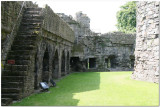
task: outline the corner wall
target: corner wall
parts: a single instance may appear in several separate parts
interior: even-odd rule
[[[147,81],[154,82],[158,83],[159,74],[158,70],[159,71],[159,33],[159,11],[159,2],[148,2],[144,1],[146,2],[138,2],[137,5],[137,34],[136,39],[135,58],[135,70],[132,76],[133,79]]]

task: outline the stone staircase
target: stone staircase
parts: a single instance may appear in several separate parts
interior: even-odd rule
[[[1,90],[2,88],[1,94],[1,98],[2,106],[7,105],[9,105],[12,101],[13,100],[18,100],[24,97],[24,92],[25,82],[26,78],[30,75],[28,75],[31,68],[33,58],[35,54],[37,37],[38,35],[38,31],[40,30],[42,21],[42,17],[40,14],[42,8],[25,8],[25,9],[21,23],[18,33],[18,34],[15,38],[10,50],[8,54],[6,64],[4,65],[4,69],[2,73],[2,77]],[[15,64],[12,65],[7,63],[8,60],[15,60]]]

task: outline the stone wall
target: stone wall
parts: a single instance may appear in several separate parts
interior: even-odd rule
[[[138,2],[137,5],[137,35],[136,39],[135,58],[135,70],[132,76],[133,79],[148,81],[154,82],[158,82],[159,72],[159,45],[160,47],[159,38],[159,32],[160,14],[159,10],[160,2],[156,1],[158,2],[148,1],[150,2],[143,1],[145,2]]]
[[[120,32],[116,32],[114,33],[110,33],[104,34],[100,36],[91,36],[93,37],[88,36],[83,39],[83,42],[85,46],[84,51],[84,55],[85,55],[84,59],[95,58],[96,58],[96,69],[100,69],[114,71],[122,71],[133,70],[134,60],[134,53],[135,35],[133,34],[125,34]]]
[[[67,23],[62,20],[58,15],[54,13],[52,9],[48,6],[46,4],[46,6],[43,10],[42,14],[44,18],[42,28],[45,30],[58,36],[71,42],[73,42],[75,38],[74,39],[74,34],[72,28],[71,30]]]
[[[1,4],[2,4],[1,9],[1,17],[2,15],[1,20],[2,34],[2,39],[1,37],[2,41],[2,45],[3,43],[3,42],[5,39],[8,33],[9,35],[14,25],[14,23],[16,20],[18,16],[19,12],[21,8],[21,6],[23,2],[6,2],[2,1]]]
[[[21,7],[23,3],[24,2],[10,2],[2,1],[1,4],[1,52],[2,52],[1,56],[2,60],[1,58],[3,65],[5,62],[5,58],[6,60],[7,53],[13,41],[14,37],[17,33],[20,23],[23,11],[22,9],[22,13],[20,15],[18,21],[17,18],[19,13],[21,9]],[[14,25],[15,26],[13,33],[12,31],[13,29]],[[11,35],[11,31],[12,33]],[[16,27],[15,25],[16,24]]]
[[[90,23],[88,21],[86,26],[85,23],[84,25],[85,21],[83,22],[82,19],[84,18],[84,21],[85,19],[85,17],[86,17],[88,17],[82,13],[81,14],[83,15],[82,16],[81,16],[77,16],[79,18],[75,19],[71,16],[68,16],[63,13],[56,13],[72,28],[73,32],[74,30],[75,40],[75,44],[79,44],[82,38],[83,40],[84,36],[93,36],[97,35],[95,32],[91,31],[89,25],[90,27]],[[91,19],[86,19],[88,20],[89,20]],[[84,17],[81,17],[84,16]]]
[[[1,1],[1,53],[2,51],[1,58],[3,59],[1,59],[3,66],[5,63],[5,62],[8,52],[9,51],[13,41],[15,37],[16,36],[17,36],[21,20],[24,12],[24,8],[29,7],[34,7],[38,6],[29,1],[24,2],[20,1]]]
[[[39,82],[46,81],[50,86],[50,79],[56,79],[69,73],[70,73],[69,60],[70,60],[71,52],[75,38],[73,30],[69,27],[67,23],[65,22],[55,13],[53,11],[50,7],[46,5],[46,7],[42,9],[42,11],[41,15],[43,16],[43,20],[40,32],[39,33],[38,41],[36,45],[37,48],[35,58],[34,60],[35,64],[36,71],[35,72],[36,77],[35,78],[35,87],[39,87]],[[48,69],[46,70],[43,68],[47,67]],[[42,79],[46,78],[45,79],[45,80]],[[43,61],[46,60],[45,62]],[[63,61],[63,65],[62,63]]]
[[[21,19],[18,20],[19,24],[16,30],[14,35],[12,39],[13,43],[12,44],[10,40],[4,43],[5,46],[9,41],[11,47],[12,48],[8,48],[9,51],[5,63],[4,68],[2,72],[2,79],[3,77],[2,84],[12,82],[12,79],[15,79],[19,84],[19,80],[22,84],[21,87],[22,91],[17,93],[17,91],[7,97],[9,98],[20,99],[24,97],[28,96],[33,93],[35,89],[39,89],[39,82],[47,82],[51,86],[50,79],[57,79],[69,73],[70,73],[70,68],[69,63],[72,49],[75,37],[74,33],[67,23],[62,20],[57,14],[55,14],[51,8],[47,6],[43,9],[38,7],[34,8],[35,7],[29,4],[33,2],[27,2],[24,6],[20,15]],[[6,25],[4,21],[5,26],[8,28],[13,27],[8,21]],[[14,60],[16,64],[8,64],[8,60]],[[5,1],[3,8],[3,12],[7,6]],[[8,85],[8,87],[12,92],[13,86]],[[18,23],[14,19],[9,21],[14,21],[13,25]],[[2,92],[3,98],[6,97],[4,92]],[[10,16],[2,16],[4,20],[6,17],[12,17]],[[7,95],[11,93],[8,90]],[[11,14],[14,9],[10,10]],[[8,3],[12,5],[12,1]],[[9,81],[5,80],[9,77]],[[3,90],[6,89],[2,85]],[[15,2],[16,5],[20,2]],[[15,11],[18,13],[19,9]],[[19,87],[17,84],[15,88]],[[2,28],[2,32],[6,32],[3,30]],[[2,57],[4,54],[2,52]],[[12,65],[13,67],[15,69],[12,69]],[[14,94],[16,96],[11,96]],[[10,35],[10,31],[8,34]]]
[[[87,28],[90,29],[90,18],[86,15],[88,14],[83,14],[82,11],[80,11],[76,13],[76,15],[75,20],[80,23]]]
[[[90,22],[86,22],[85,18],[86,16],[88,21],[90,19],[86,15],[81,12],[79,12],[75,15],[77,16],[75,20],[70,16],[64,15],[66,14],[60,13],[58,14],[63,20],[69,24],[69,25],[73,30],[74,31],[76,40],[72,50],[72,55],[74,61],[77,57],[77,60],[79,57],[79,67],[76,67],[80,69],[83,66],[85,66],[84,69],[88,68],[89,59],[94,60],[95,60],[95,64],[96,63],[94,68],[101,70],[113,71],[128,70],[133,70],[134,63],[134,59],[135,39],[135,34],[126,34],[119,32],[103,34],[99,34],[92,31],[86,26],[90,26],[89,23]],[[109,61],[111,60],[112,59],[114,60],[111,68],[111,66],[108,65],[111,65]],[[84,25],[85,21],[87,24],[88,25]],[[111,57],[115,57],[116,58],[111,58]],[[84,21],[83,19],[84,17]]]

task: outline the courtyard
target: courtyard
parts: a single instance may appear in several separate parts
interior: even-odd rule
[[[60,2],[57,0],[53,1],[44,1],[40,2],[36,1],[1,1],[1,48],[1,105],[4,106],[86,106],[158,106],[159,102],[159,72],[160,68],[159,64],[160,28],[160,2],[156,1],[136,1],[114,2],[107,1],[86,2],[67,0],[67,2]],[[57,83],[56,87],[51,87],[53,80]],[[50,87],[49,90],[44,92],[44,87]]]
[[[158,84],[153,83],[149,82],[139,81],[131,79],[131,76],[132,72],[128,71],[124,71],[126,72],[83,72],[73,73],[64,77],[59,81],[57,82],[57,86],[55,87],[50,87],[49,91],[48,92],[44,92],[37,94],[33,94],[30,96],[25,98],[20,101],[13,104],[11,105],[14,106],[158,106],[159,93]]]

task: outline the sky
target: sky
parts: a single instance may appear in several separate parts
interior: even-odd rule
[[[75,17],[75,13],[79,11],[82,11],[82,13],[87,14],[87,15],[90,19],[90,26],[91,30],[97,33],[105,33],[113,31],[117,31],[116,25],[117,21],[116,16],[117,11],[121,10],[120,9],[120,6],[124,5],[127,1],[122,1],[108,0],[110,1],[104,0],[96,0],[98,1],[92,0],[93,1],[89,0],[40,0],[36,1],[32,1],[35,2],[41,7],[44,7],[45,5],[46,4],[50,6],[56,14],[57,13],[64,13],[67,15],[71,15],[74,17]]]

